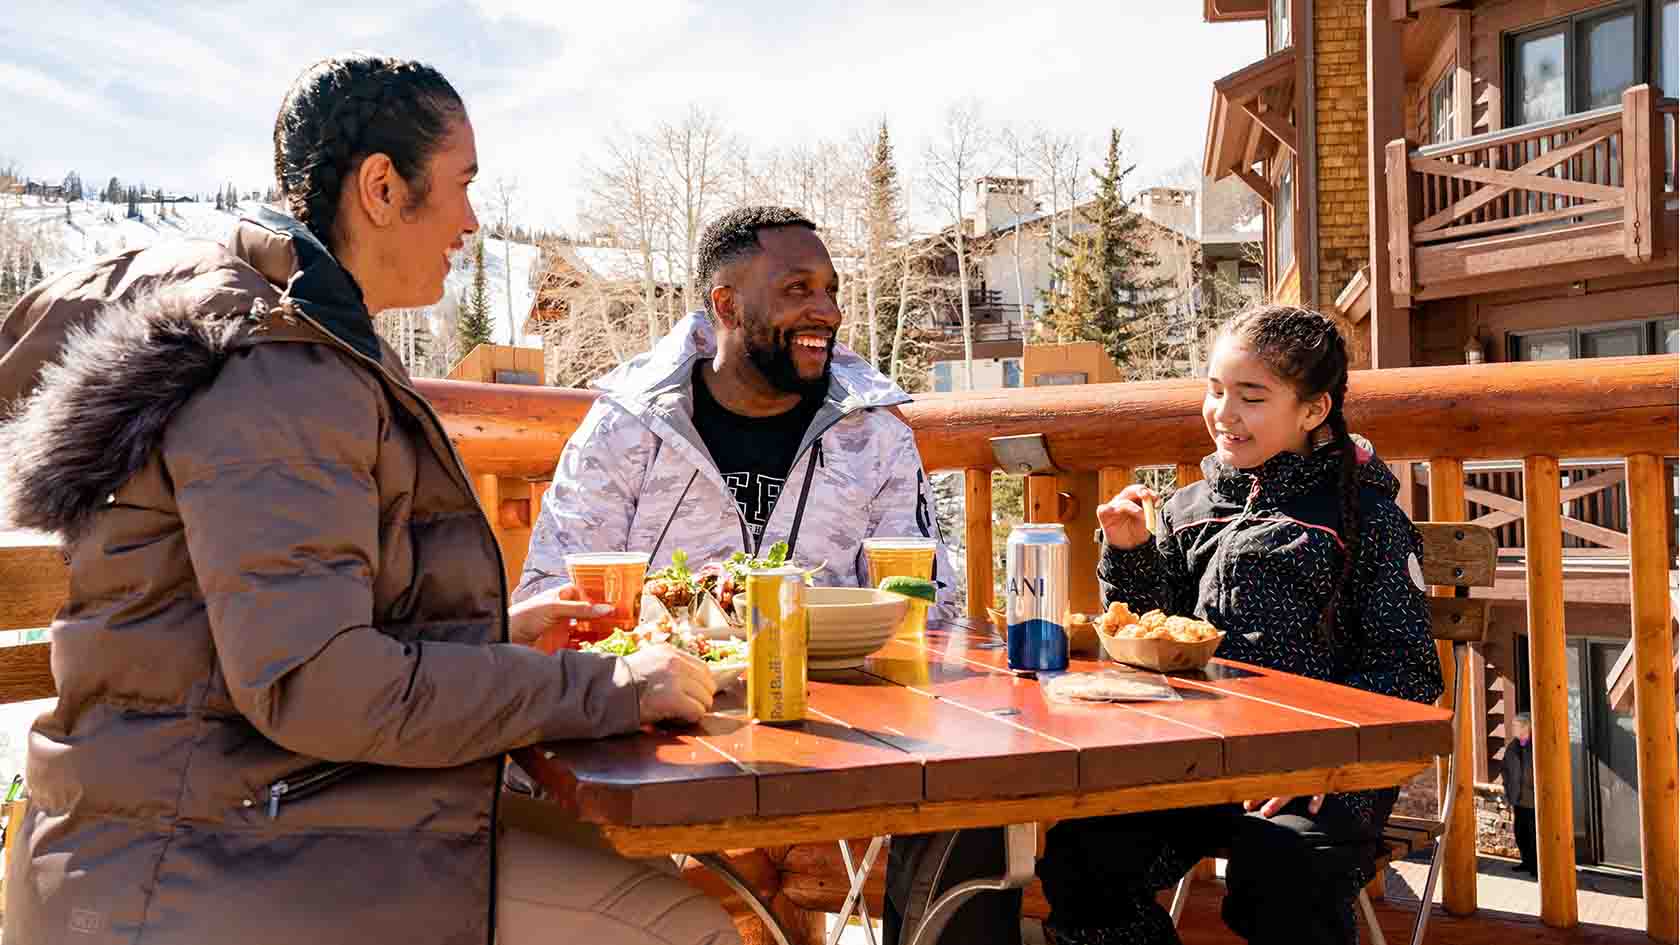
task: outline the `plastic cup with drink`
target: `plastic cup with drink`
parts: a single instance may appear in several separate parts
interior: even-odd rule
[[[590,602],[610,604],[613,608],[612,613],[603,617],[577,620],[568,635],[572,646],[602,640],[618,629],[631,630],[637,625],[639,607],[650,556],[639,552],[585,552],[566,555],[566,562],[572,583]],[[539,642],[539,648],[552,653],[565,639],[550,640],[556,633],[550,633]]]
[[[937,544],[934,538],[883,537],[865,539],[863,543],[868,585],[872,587],[879,587],[883,579],[890,577],[908,577],[932,580]],[[928,605],[926,601],[912,598],[896,635],[919,634],[925,630]]]

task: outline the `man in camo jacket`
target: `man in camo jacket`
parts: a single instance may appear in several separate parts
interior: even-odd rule
[[[862,541],[870,537],[939,537],[932,491],[910,428],[890,409],[911,399],[864,359],[835,342],[841,315],[835,300],[839,279],[812,222],[782,207],[746,207],[713,222],[701,239],[696,277],[707,310],[691,313],[649,351],[626,362],[594,384],[603,392],[565,448],[537,518],[515,601],[568,582],[565,555],[583,551],[646,551],[658,570],[681,548],[693,566],[725,559],[734,552],[761,553],[786,540],[798,564],[818,568],[817,585],[863,585]],[[952,567],[941,540],[936,555],[937,615],[954,616]]]

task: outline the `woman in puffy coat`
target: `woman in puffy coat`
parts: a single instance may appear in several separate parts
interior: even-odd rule
[[[478,166],[472,128],[458,94],[438,72],[419,63],[356,57],[311,66],[287,94],[274,129],[275,168],[288,215],[266,211],[240,224],[227,245],[182,242],[124,254],[42,284],[0,321],[0,520],[61,534],[71,573],[69,598],[53,627],[53,667],[60,700],[31,729],[27,777],[32,797],[8,862],[4,940],[29,943],[538,942],[710,943],[736,940],[724,912],[665,870],[508,826],[498,797],[505,752],[546,739],[609,737],[664,719],[695,719],[711,705],[710,677],[696,660],[659,647],[622,659],[573,652],[545,655],[525,645],[556,621],[593,613],[565,587],[510,608],[498,547],[442,426],[372,327],[376,312],[437,302],[454,252],[478,229],[467,191]]]

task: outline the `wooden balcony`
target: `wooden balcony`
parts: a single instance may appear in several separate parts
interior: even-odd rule
[[[1620,260],[1639,265],[1674,249],[1675,230],[1676,100],[1655,98],[1649,86],[1628,88],[1619,104],[1552,121],[1516,127],[1415,150],[1404,140],[1389,142],[1387,153],[1392,290],[1402,304],[1580,277],[1579,264]]]
[[[1674,943],[1680,899],[1676,806],[1675,690],[1668,581],[1672,561],[1665,459],[1676,451],[1680,364],[1673,356],[1357,372],[1349,387],[1350,420],[1390,461],[1428,461],[1429,499],[1415,516],[1444,522],[1522,510],[1521,594],[1528,618],[1539,803],[1542,922],[1564,931],[1578,925],[1565,668],[1565,535],[1600,528],[1626,535],[1626,566],[1605,579],[1626,589],[1631,612],[1646,910],[1650,940]],[[1096,504],[1147,467],[1174,466],[1180,482],[1192,481],[1207,444],[1200,413],[1202,386],[1193,380],[927,395],[902,408],[930,470],[963,472],[966,485],[966,548],[992,548],[992,437],[1042,434],[1057,471],[1027,477],[1027,518],[1068,523],[1070,536],[1091,535]],[[418,385],[439,409],[514,560],[521,558],[532,512],[563,445],[595,395],[581,391],[423,381]],[[1484,927],[1476,937],[1550,941],[1477,907],[1471,764],[1451,787],[1460,799],[1450,828],[1442,907]],[[981,616],[992,602],[994,561],[987,553],[966,558],[969,613]],[[1086,539],[1073,547],[1074,601],[1094,598],[1095,546]],[[1512,491],[1488,478],[1495,470],[1465,464],[1519,458],[1526,488]],[[1626,492],[1624,514],[1608,499],[1590,516],[1579,505],[1614,485]],[[1566,465],[1576,459],[1600,464],[1563,486]],[[1465,712],[1460,749],[1468,756],[1478,722]]]
[[[1653,357],[1356,372],[1349,387],[1349,421],[1393,462],[1428,462],[1429,497],[1414,517],[1445,522],[1516,511],[1495,494],[1520,503],[1522,602],[1527,614],[1539,827],[1541,928],[1478,900],[1471,764],[1457,766],[1455,816],[1447,828],[1442,907],[1450,917],[1435,926],[1435,941],[1628,941],[1581,925],[1575,865],[1565,631],[1565,534],[1582,530],[1564,519],[1626,534],[1626,566],[1612,579],[1625,587],[1630,613],[1644,896],[1648,940],[1674,944],[1680,924],[1680,829],[1677,823],[1676,695],[1669,590],[1671,508],[1665,465],[1680,434],[1680,358]],[[1173,466],[1181,483],[1191,481],[1208,444],[1200,412],[1203,386],[1194,379],[921,396],[902,408],[929,470],[961,472],[965,481],[965,546],[992,548],[994,437],[1038,433],[1055,469],[1028,476],[1025,493],[1029,521],[1064,521],[1073,537],[1074,601],[1094,595],[1095,505],[1147,467]],[[561,451],[597,395],[588,391],[433,380],[416,382],[441,416],[513,568],[523,559],[532,516]],[[66,575],[55,551],[47,549],[20,575],[0,575],[0,610],[33,615],[43,623],[64,599]],[[47,644],[0,649],[0,681],[28,680],[45,695],[52,693]],[[969,613],[983,616],[992,599],[994,561],[988,553],[966,558]],[[1489,478],[1503,471],[1475,464],[1520,457],[1522,490]],[[1459,754],[1470,758],[1477,735],[1475,714],[1460,714]],[[1383,923],[1398,927],[1404,911],[1384,910]],[[1231,941],[1211,933],[1187,937],[1188,941]],[[1572,461],[1590,461],[1590,468],[1568,472]],[[1601,508],[1590,512],[1581,504],[1596,496]]]

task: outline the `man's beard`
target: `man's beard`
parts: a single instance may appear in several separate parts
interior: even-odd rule
[[[830,337],[828,352],[821,375],[811,380],[801,376],[794,358],[794,337],[800,329],[789,330],[778,339],[773,328],[764,320],[748,312],[743,320],[746,327],[746,350],[750,361],[771,386],[780,391],[807,398],[822,396],[828,391],[832,363],[833,337]]]

